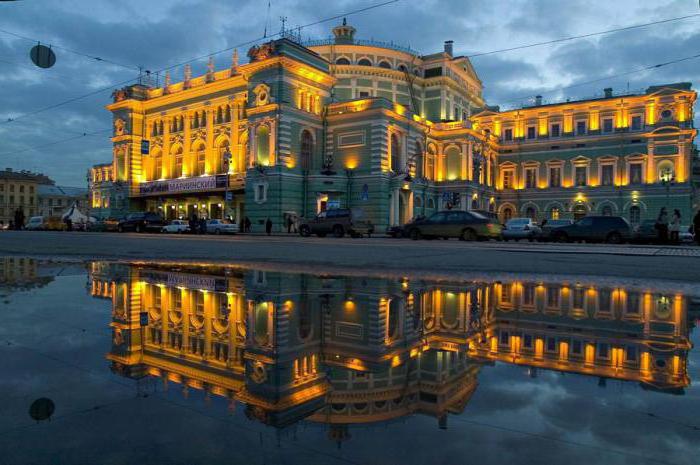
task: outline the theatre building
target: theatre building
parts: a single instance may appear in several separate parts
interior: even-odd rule
[[[274,231],[282,230],[289,214],[308,218],[329,208],[361,208],[380,233],[386,226],[402,224],[419,215],[428,215],[445,208],[495,212],[501,217],[576,218],[589,213],[623,215],[635,223],[657,215],[659,207],[680,208],[685,219],[691,216],[693,192],[693,106],[697,96],[687,83],[653,86],[642,93],[618,95],[609,90],[599,98],[553,104],[536,100],[535,105],[505,112],[485,104],[481,82],[468,57],[454,56],[452,41],[446,41],[443,50],[426,56],[397,45],[355,38],[355,29],[344,22],[333,29],[334,38],[303,43],[292,35],[249,49],[247,64],[239,64],[236,52],[227,68],[217,71],[211,59],[204,75],[194,77],[186,65],[182,82],[172,82],[168,74],[162,87],[135,85],[114,91],[114,102],[107,106],[114,118],[112,182],[129,187],[129,209],[159,212],[169,219],[191,217],[250,218],[254,232],[263,230],[266,219],[272,219]]]

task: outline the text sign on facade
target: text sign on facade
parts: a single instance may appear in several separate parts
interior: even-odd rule
[[[139,187],[141,194],[164,193],[168,193],[209,190],[219,188],[226,188],[228,184],[228,175],[218,175],[216,176],[205,176],[157,181],[142,183]]]

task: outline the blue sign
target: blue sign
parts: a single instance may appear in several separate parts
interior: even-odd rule
[[[368,185],[366,184],[364,184],[362,188],[361,199],[363,201],[367,201],[369,200]]]
[[[146,155],[149,154],[150,145],[150,141],[148,140],[142,140],[141,143],[141,154],[142,154]]]
[[[340,207],[340,201],[338,200],[329,200],[326,205],[328,210],[333,209],[339,209]]]
[[[232,201],[234,199],[234,195],[233,192],[229,191],[227,191],[226,194],[226,201]]]
[[[149,322],[149,317],[148,312],[140,312],[140,326],[145,327],[143,326],[148,326]]]

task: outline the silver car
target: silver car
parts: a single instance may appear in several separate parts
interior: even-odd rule
[[[239,226],[235,223],[228,220],[216,219],[211,219],[206,221],[206,232],[210,234],[234,234],[239,232]]]
[[[514,218],[507,221],[504,228],[502,230],[502,238],[507,241],[512,239],[514,240],[527,239],[530,241],[534,241],[541,233],[541,229],[531,218]]]

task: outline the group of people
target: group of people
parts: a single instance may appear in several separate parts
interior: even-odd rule
[[[673,213],[670,218],[666,208],[662,207],[656,220],[655,224],[655,228],[657,232],[658,241],[661,243],[672,243],[676,244],[680,242],[681,223],[682,217],[679,209],[674,209]],[[700,209],[695,215],[691,226],[690,227],[691,231],[695,236],[695,241],[700,245]]]
[[[23,209],[21,207],[16,209],[13,215],[14,220],[9,220],[8,229],[13,230],[20,230],[24,229],[25,221],[25,217]],[[0,229],[4,229],[4,225],[2,221],[0,221]]]

